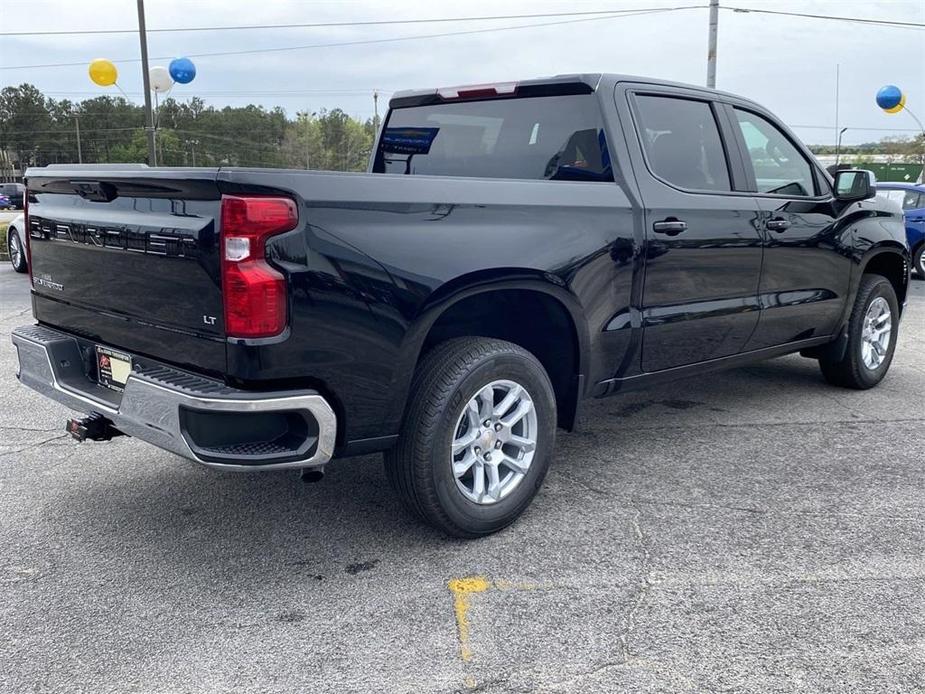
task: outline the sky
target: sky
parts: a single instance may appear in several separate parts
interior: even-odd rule
[[[379,90],[381,114],[393,90],[527,79],[545,75],[582,72],[614,72],[705,85],[708,21],[706,8],[598,19],[576,17],[236,31],[148,33],[150,65],[167,65],[171,56],[376,40],[381,42],[239,55],[193,57],[198,73],[191,85],[177,85],[170,96],[183,101],[196,95],[215,106],[257,104],[283,107],[289,115],[338,107],[361,119],[373,116],[373,90]],[[887,115],[876,107],[874,95],[883,84],[897,84],[907,93],[907,105],[925,123],[925,30],[720,10],[716,88],[754,99],[776,113],[808,144],[833,144],[836,136],[836,71],[839,75],[838,125],[846,128],[843,144],[875,141],[886,135],[914,135],[916,123],[908,114]],[[145,0],[148,28],[237,26],[259,24],[347,22],[647,9],[707,4],[707,0],[469,0],[465,2],[342,0]],[[119,86],[136,104],[143,101],[138,33],[91,35],[0,36],[0,87],[30,82],[50,97],[80,99],[119,92],[92,84],[85,65],[98,56],[112,59],[119,69]],[[129,0],[0,0],[0,32],[137,29],[136,3]],[[723,6],[925,23],[925,0],[721,0]],[[385,39],[538,24],[547,26],[399,41]],[[74,62],[72,66],[9,68]]]

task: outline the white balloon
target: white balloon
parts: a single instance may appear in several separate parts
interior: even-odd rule
[[[168,91],[173,85],[173,81],[167,68],[160,66],[156,66],[151,68],[149,72],[150,88],[157,93],[162,93]]]

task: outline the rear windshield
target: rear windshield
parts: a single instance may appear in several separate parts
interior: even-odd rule
[[[593,94],[463,102],[393,109],[385,125],[373,169],[378,173],[551,180],[613,181],[612,168],[598,104]]]

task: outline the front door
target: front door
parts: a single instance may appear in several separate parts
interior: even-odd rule
[[[832,334],[838,327],[848,295],[851,270],[851,238],[837,224],[831,191],[810,161],[781,129],[769,119],[751,110],[729,106],[730,118],[744,152],[749,189],[754,191],[762,212],[765,246],[759,294],[762,310],[758,326],[748,344],[747,349],[759,349]]]
[[[730,163],[717,127],[718,107],[706,99],[640,91],[630,96],[641,148],[643,170],[637,178],[645,208],[645,272],[642,303],[642,369],[647,373],[736,354],[742,351],[756,326],[759,317],[758,286],[762,257],[762,245],[758,204],[752,196],[732,193],[733,181],[739,173]]]

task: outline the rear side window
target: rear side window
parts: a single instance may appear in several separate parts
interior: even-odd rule
[[[908,190],[903,198],[902,207],[905,210],[919,209],[925,206],[925,195],[919,193],[913,190]]]
[[[906,210],[917,209],[925,206],[922,200],[925,196],[921,195],[916,190],[898,189],[879,189],[877,192],[877,197],[885,200],[889,200],[900,206],[902,210]]]
[[[462,102],[393,109],[383,131],[373,170],[378,173],[583,181],[613,181],[612,165],[597,100],[592,94]]]
[[[877,197],[883,200],[891,201],[898,206],[902,207],[905,196],[905,191],[897,189],[882,189],[877,191]]]
[[[696,190],[727,191],[731,189],[725,153],[711,106],[706,102],[682,98],[645,95],[636,95],[635,100],[640,122],[640,132],[647,159],[652,172],[664,180],[681,188]]]
[[[736,118],[747,148],[748,156],[754,171],[757,187],[757,192],[801,197],[815,195],[815,188],[811,165],[792,142],[774,125],[766,119],[754,113],[735,109]]]

